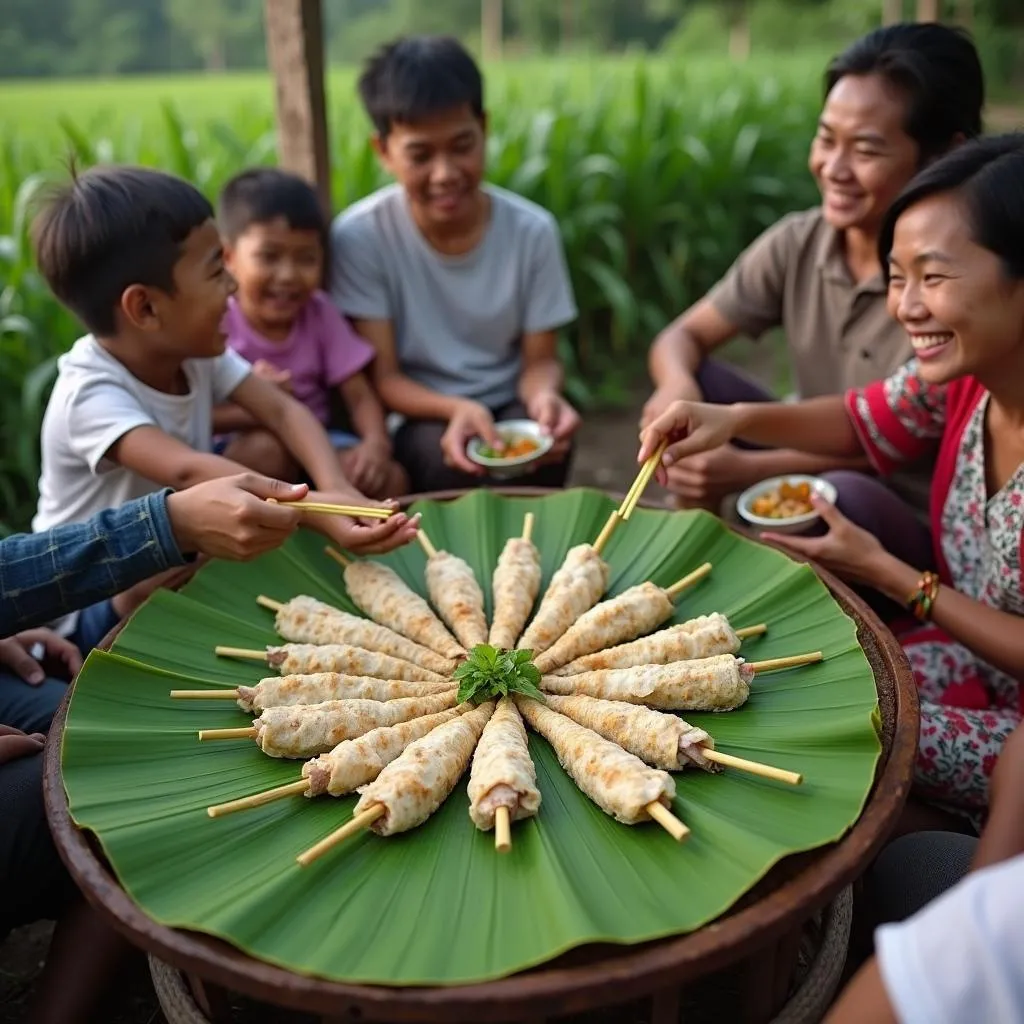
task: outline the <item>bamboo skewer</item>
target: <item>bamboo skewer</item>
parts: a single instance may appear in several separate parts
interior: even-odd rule
[[[654,453],[644,463],[619,509],[618,514],[624,521],[628,521],[660,463],[668,444],[667,438],[659,446]]]
[[[200,730],[197,734],[200,741],[256,738],[259,730],[253,726],[251,727],[231,728],[227,728]]]
[[[375,804],[351,819],[344,825],[304,852],[296,858],[297,862],[304,867],[312,863],[350,836],[368,827],[387,812],[384,804]]]
[[[207,811],[208,817],[215,818],[239,811],[257,807],[294,795],[300,795],[308,791],[310,783],[308,779],[303,778],[291,783],[245,797],[208,807]]]
[[[247,660],[260,661],[265,663],[267,659],[267,654],[265,650],[239,648],[230,646],[223,646],[219,645],[215,647],[215,655],[221,657],[228,657]]]
[[[735,635],[741,640],[759,635],[764,635],[767,631],[767,624],[763,623],[735,630]]]
[[[303,511],[318,514],[342,515],[354,518],[368,518],[387,519],[394,515],[396,510],[376,507],[352,506],[330,503],[303,501],[292,501],[278,502],[273,499],[266,499],[270,503],[275,503],[285,507],[297,508]]]
[[[678,842],[684,841],[690,835],[690,829],[667,808],[661,802],[655,801],[647,805],[645,809],[651,817],[655,821]]]
[[[522,535],[522,539],[528,542],[532,540],[532,535],[535,519],[534,513],[526,513],[524,517],[524,522]]]
[[[264,595],[259,595],[256,600],[259,605],[265,608],[278,612],[284,607],[283,603],[274,600]]]
[[[823,654],[820,650],[803,654],[749,663],[749,667],[756,673],[778,670],[816,663],[823,660]]]
[[[721,752],[712,748],[701,747],[701,755],[707,760],[758,776],[792,785],[801,785],[804,779],[801,774],[781,769]]]
[[[712,566],[710,562],[705,563],[669,587],[665,588],[665,592],[673,602],[684,591],[698,582],[712,571]]]
[[[329,546],[324,549],[326,554],[344,568],[352,564],[352,560],[348,558],[340,552]]]
[[[622,520],[618,511],[613,511],[610,515],[608,519],[592,546],[595,552],[600,555],[604,547],[610,538],[613,531]]]
[[[426,554],[429,558],[435,557],[438,553],[437,549],[431,541],[428,535],[422,529],[417,532],[417,537]]]
[[[511,825],[510,812],[508,806],[499,806],[495,813],[495,850],[500,853],[504,853],[510,851],[512,845],[510,823]]]
[[[199,699],[222,700],[238,700],[240,695],[237,688],[224,688],[226,689],[208,690],[170,690],[170,697],[174,699]]]

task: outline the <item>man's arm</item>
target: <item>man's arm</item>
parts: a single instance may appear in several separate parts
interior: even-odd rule
[[[565,441],[568,450],[568,439],[579,427],[580,417],[561,394],[564,378],[563,369],[557,357],[557,335],[554,330],[524,334],[522,342],[522,367],[518,388],[518,394],[530,417],[550,432],[556,441]]]
[[[691,400],[698,400],[699,390],[696,383],[696,376],[701,363],[707,354],[737,335],[738,327],[719,312],[706,296],[694,304],[660,332],[651,347],[648,360],[650,374],[657,388],[666,390],[692,387],[695,393]],[[678,395],[685,398],[689,395]]]
[[[240,559],[249,558],[281,543],[298,525],[300,515],[292,509],[269,503],[264,499],[299,500],[307,493],[306,485],[291,485],[246,472],[240,476],[218,481],[177,494],[164,490],[103,512],[83,523],[64,525],[39,534],[17,535],[0,540],[0,621],[5,635],[41,624],[114,595],[158,573],[185,564],[185,553],[199,552],[215,556]]]

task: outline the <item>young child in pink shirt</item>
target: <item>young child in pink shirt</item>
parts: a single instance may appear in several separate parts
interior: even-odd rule
[[[326,224],[317,195],[303,179],[271,167],[244,171],[226,184],[219,201],[218,220],[224,243],[226,263],[239,288],[230,301],[224,324],[229,346],[252,364],[255,372],[291,392],[328,428],[332,425],[332,392],[337,389],[351,430],[329,430],[344,473],[362,492],[372,497],[394,496],[409,489],[405,473],[393,459],[383,410],[364,370],[375,356],[373,348],[357,335],[320,287],[324,271]],[[292,479],[297,469],[278,441],[265,430],[258,429],[243,410],[234,406],[219,406],[215,419],[217,431],[230,436],[221,442],[230,458],[263,472]]]

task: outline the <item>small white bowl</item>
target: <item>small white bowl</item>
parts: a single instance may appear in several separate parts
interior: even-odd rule
[[[495,458],[484,455],[481,451],[486,446],[484,441],[478,437],[471,438],[467,446],[467,456],[473,462],[488,469],[494,478],[505,478],[517,476],[530,471],[530,465],[549,452],[553,445],[553,438],[543,432],[538,424],[531,420],[522,419],[497,422],[495,428],[500,437],[514,440],[525,437],[535,442],[538,446],[536,450],[526,455],[510,458]]]
[[[784,483],[797,484],[806,483],[810,485],[812,493],[834,505],[837,498],[836,488],[829,482],[818,477],[799,474],[789,474],[763,480],[744,491],[739,497],[737,503],[737,512],[747,523],[764,530],[784,534],[797,534],[805,532],[820,518],[820,514],[815,510],[799,516],[784,518],[775,518],[759,516],[750,511],[752,504],[756,499],[777,488]]]

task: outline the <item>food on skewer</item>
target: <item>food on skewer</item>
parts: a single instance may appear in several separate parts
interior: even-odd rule
[[[356,699],[331,701],[309,705],[297,705],[267,708],[255,719],[251,730],[238,730],[238,734],[247,733],[253,737],[263,752],[269,756],[287,758],[309,758],[329,751],[343,741],[361,736],[373,729],[396,724],[456,707],[456,690],[447,693],[418,698],[402,698],[386,702]],[[211,731],[214,739],[220,731]]]
[[[386,766],[396,758],[413,742],[425,736],[436,728],[471,710],[473,705],[462,704],[453,709],[417,718],[391,726],[378,727],[357,738],[343,741],[327,753],[309,761],[303,766],[302,774],[309,782],[306,796],[313,797],[325,794],[333,796],[345,795],[374,780]]]
[[[627,668],[640,665],[668,663],[678,661],[700,659],[722,654],[737,654],[742,643],[725,616],[717,612],[674,625],[636,640],[582,656],[553,671],[555,675],[573,675],[588,671]]]
[[[339,673],[326,672],[265,678],[253,686],[241,686],[237,688],[239,706],[246,711],[261,711],[271,707],[320,704],[324,702],[351,699],[357,699],[387,702],[403,698],[417,698],[448,692],[452,689],[451,681],[429,682],[413,682],[344,675]]]
[[[552,709],[570,718],[579,725],[595,732],[633,754],[651,766],[667,771],[678,771],[693,765],[711,772],[720,771],[719,767],[704,756],[705,749],[714,749],[713,740],[707,732],[691,725],[675,715],[649,709],[641,705],[621,701],[605,700],[583,695],[564,696],[548,695],[547,702]]]
[[[547,692],[563,695],[582,694],[608,700],[618,700],[664,710],[729,711],[741,706],[749,697],[749,684],[755,672],[752,667],[731,655],[720,655],[709,658],[659,665],[643,665],[630,668],[592,671],[569,676],[542,676],[541,688]]]
[[[380,652],[409,662],[444,676],[450,676],[457,664],[454,659],[446,658],[394,631],[369,619],[347,613],[309,596],[302,595],[285,602],[276,610],[275,629],[283,637],[290,642],[320,645],[346,644]]]
[[[576,659],[646,634],[671,617],[674,612],[674,601],[683,591],[711,571],[710,563],[706,563],[698,569],[666,589],[647,581],[632,587],[614,597],[599,603],[583,613],[552,646],[539,654],[535,660],[537,668],[544,674]]]
[[[466,769],[483,728],[493,711],[495,703],[487,702],[443,725],[408,746],[399,756],[384,768],[376,780],[363,787],[353,817],[343,826],[297,857],[301,866],[307,866],[349,836],[364,828],[370,828],[382,835],[389,835],[414,828],[428,818],[446,799]]]
[[[293,796],[317,797],[326,794],[337,797],[351,792],[376,778],[385,765],[394,759],[411,743],[437,727],[472,709],[472,704],[461,704],[455,708],[403,722],[393,726],[378,727],[357,738],[343,741],[327,753],[307,761],[302,767],[302,777],[294,782],[209,807],[206,812],[212,818],[250,809]]]
[[[381,624],[449,659],[465,657],[466,651],[448,631],[426,601],[414,591],[389,567],[371,560],[356,560],[348,563],[343,572],[345,583],[352,601],[366,614]]]
[[[554,574],[535,616],[517,644],[520,649],[528,649],[537,654],[550,648],[582,614],[597,603],[607,587],[610,568],[590,544],[581,544],[569,550],[562,565]]]
[[[493,613],[488,641],[489,645],[498,649],[510,649],[515,647],[529,617],[540,588],[541,578],[540,554],[528,535],[532,529],[532,514],[527,514],[522,537],[509,538],[506,542],[492,577]]]
[[[348,644],[288,644],[283,646],[267,648],[267,663],[280,671],[281,675],[291,675],[330,672],[359,676],[370,676],[382,679],[416,681],[443,681],[448,677],[439,672],[429,670],[403,659]]]
[[[503,853],[511,844],[508,828],[510,823],[536,814],[541,802],[541,795],[536,782],[536,772],[528,750],[527,734],[518,710],[511,698],[503,697],[484,729],[474,753],[468,787],[470,802],[469,814],[476,827],[483,831],[496,830],[496,849]]]
[[[625,824],[637,824],[652,818],[651,804],[659,804],[668,809],[675,795],[675,781],[667,772],[649,767],[633,754],[532,698],[516,696],[516,704],[526,721],[550,743],[561,765],[583,792],[603,810]]]
[[[484,594],[469,564],[464,560],[446,551],[437,551],[421,529],[417,537],[428,552],[425,576],[429,596],[432,603],[460,643],[468,650],[487,641],[488,631]]]

